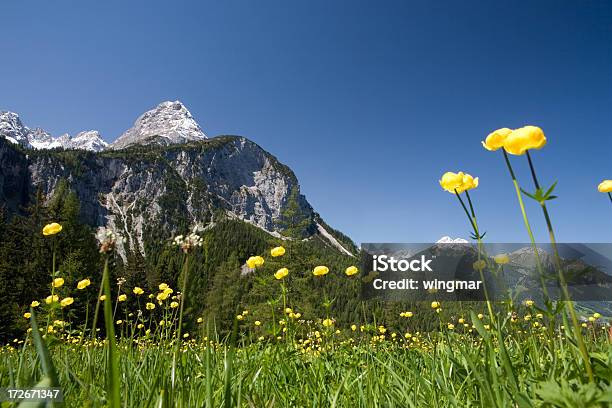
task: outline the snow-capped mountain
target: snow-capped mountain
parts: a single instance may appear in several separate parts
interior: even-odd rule
[[[28,146],[28,137],[30,130],[24,126],[19,117],[16,113],[5,111],[0,111],[0,135],[4,136],[6,139],[15,144],[19,144],[23,146]]]
[[[0,111],[0,136],[4,136],[9,141],[27,148],[42,149],[49,149],[58,148],[88,150],[97,152],[105,149],[108,145],[97,131],[88,131],[78,133],[75,137],[65,134],[55,138],[49,133],[41,128],[30,129],[23,124],[18,114],[6,111]]]
[[[443,236],[435,243],[468,243],[468,241],[462,238],[454,238],[454,239],[448,236]]]
[[[153,109],[146,112],[139,117],[134,124],[134,126],[121,135],[117,140],[110,145],[110,149],[121,149],[136,144],[153,144],[166,145],[184,143],[192,141],[200,141],[208,138],[204,133],[187,108],[179,101],[167,101],[163,102]]]
[[[206,140],[206,136],[187,108],[179,101],[166,101],[141,115],[130,129],[126,131],[110,145],[104,141],[98,131],[92,130],[81,132],[73,137],[68,134],[64,134],[58,137],[54,137],[48,132],[40,128],[31,129],[23,124],[18,114],[7,111],[0,111],[0,136],[4,136],[9,141],[27,148],[42,149],[49,149],[58,148],[88,150],[97,152],[109,148],[117,150],[138,144],[147,144],[167,145]]]

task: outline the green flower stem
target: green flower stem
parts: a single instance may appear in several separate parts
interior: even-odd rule
[[[528,218],[522,196],[519,184],[516,177],[506,152],[503,148],[502,150],[505,161],[512,179],[515,190],[521,211],[524,223],[530,239],[531,244],[533,248],[536,259],[536,263],[541,283],[545,301],[549,300],[548,292],[545,284],[543,268],[535,240]]]
[[[478,227],[477,220],[473,206],[468,191],[465,192],[468,200],[471,212],[471,215],[460,196],[456,189],[455,194],[469,219],[472,226],[475,234],[477,238],[478,248],[478,261],[482,260],[481,259],[481,255],[483,251],[483,246],[480,233]],[[495,325],[495,316],[492,309],[492,306],[482,268],[479,268],[479,272],[483,287],[488,311],[492,324]]]
[[[184,311],[184,307],[186,300],[186,295],[188,278],[190,259],[190,255],[185,253],[185,259],[183,264],[182,275],[183,282],[180,297],[180,306],[178,326],[176,332],[177,333],[176,342],[174,349],[171,372],[171,396],[174,392],[176,382],[176,365],[180,349],[182,337],[182,324]],[[166,320],[166,316],[164,316],[164,320]],[[168,337],[170,334],[168,331]]]
[[[544,215],[548,230],[555,261],[555,263],[558,273],[559,281],[569,312],[575,332],[576,338],[579,348],[584,360],[586,370],[590,381],[593,382],[594,379],[589,356],[581,331],[573,304],[570,298],[566,280],[563,271],[552,224],[546,205],[545,200],[540,203]],[[527,150],[526,154],[536,189],[540,188],[533,163],[528,150]]]

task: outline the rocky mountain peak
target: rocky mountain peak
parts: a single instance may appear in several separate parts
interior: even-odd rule
[[[146,112],[139,117],[134,124],[134,126],[121,135],[117,140],[109,146],[113,149],[120,149],[137,144],[153,144],[166,145],[182,143],[207,139],[207,137],[204,133],[187,108],[179,101],[167,101],[161,103],[156,107]]]
[[[28,146],[28,134],[31,130],[24,126],[20,119],[18,114],[8,111],[0,111],[0,134],[9,140],[10,142],[24,146]]]

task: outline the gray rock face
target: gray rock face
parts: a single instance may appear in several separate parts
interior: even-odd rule
[[[166,145],[205,140],[206,136],[187,108],[181,102],[177,101],[172,102],[168,101],[160,104],[155,108],[146,112],[137,119],[133,127],[128,130],[123,134],[114,142],[109,146],[113,149],[121,149],[136,144],[153,144]]]
[[[278,230],[277,222],[293,188],[300,189],[295,175],[274,157],[246,138],[227,136],[175,147],[153,148],[146,153],[110,151],[94,155],[83,152],[74,160],[64,162],[61,156],[31,154],[29,160],[29,171],[32,184],[41,186],[49,198],[60,179],[66,179],[79,196],[83,217],[94,225],[112,227],[126,238],[125,245],[146,255],[144,237],[162,231],[168,234],[176,233],[175,228],[183,222],[189,225],[210,223],[219,210],[271,232]],[[305,215],[314,219],[313,209],[304,197],[300,195],[299,206]],[[72,166],[75,161],[79,163],[78,168]]]

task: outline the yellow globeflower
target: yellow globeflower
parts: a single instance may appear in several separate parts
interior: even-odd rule
[[[481,259],[482,260],[477,260],[473,265],[474,270],[479,271],[481,271],[485,269],[486,267],[486,263],[485,261]]]
[[[40,302],[39,302],[35,300],[31,302],[31,307],[33,307],[34,308],[39,306],[40,304]]]
[[[43,235],[47,236],[54,235],[58,233],[62,230],[62,226],[59,224],[55,222],[45,225],[42,231]]]
[[[332,326],[333,325],[333,321],[331,319],[327,318],[325,319],[324,319],[322,323],[323,323],[323,326],[328,327]]]
[[[140,295],[144,293],[143,289],[139,287],[134,287],[133,292],[136,295]]]
[[[64,285],[64,279],[60,277],[54,279],[52,285],[54,288],[58,288]]]
[[[277,280],[281,280],[287,276],[289,272],[287,268],[280,268],[274,275],[274,276]]]
[[[612,192],[612,180],[603,180],[598,186],[598,191],[604,193],[608,193]]]
[[[447,326],[449,330],[453,330],[455,326],[453,325],[455,324],[450,323],[449,322]]]
[[[251,256],[247,261],[247,266],[252,269],[263,265],[264,263],[264,258],[260,256]]]
[[[24,312],[24,318],[29,319],[31,317],[31,313],[30,312],[26,312],[25,314]]]
[[[100,301],[105,301],[106,299],[106,295],[101,295],[99,298]]]
[[[434,302],[431,302],[431,307],[434,309],[436,309],[440,307],[440,302],[436,301],[432,301]]]
[[[164,291],[169,288],[168,284],[164,283],[160,283],[162,284],[159,284],[159,289],[160,291]]]
[[[262,323],[258,320],[254,322],[255,327],[256,326],[260,326],[261,324]]]
[[[65,307],[71,305],[74,301],[75,300],[71,297],[67,297],[63,299],[62,299],[60,303],[61,307]]]
[[[284,247],[280,246],[276,247],[271,250],[271,255],[272,257],[276,257],[284,255],[286,251]]]
[[[158,301],[162,301],[167,299],[169,295],[169,293],[165,292],[161,292],[157,294],[156,298]]]
[[[495,151],[503,147],[506,139],[509,134],[512,133],[512,130],[508,128],[500,128],[489,134],[486,139],[482,143],[483,147],[490,151]]]
[[[155,305],[156,304],[148,302],[150,303],[146,303],[146,308],[147,310],[151,310],[155,309]]]
[[[533,306],[534,305],[534,301],[532,300],[526,300],[525,303],[526,306],[529,307]]]
[[[77,289],[81,290],[84,289],[90,285],[91,283],[89,279],[83,279],[77,283]]]
[[[179,303],[175,301],[173,301],[172,303],[171,301],[170,307],[173,308],[177,308],[179,305]]]
[[[506,137],[504,144],[504,149],[509,153],[515,155],[521,155],[530,149],[540,149],[545,146],[547,140],[541,128],[534,126],[526,126],[515,130]]]
[[[59,296],[57,295],[50,295],[46,297],[45,302],[46,304],[50,304],[54,302],[58,302],[59,300]]]
[[[329,271],[329,268],[325,266],[316,266],[313,271],[313,275],[318,276],[322,276],[326,275]]]
[[[479,183],[479,178],[477,177],[475,178],[469,174],[462,172],[457,173],[449,172],[445,172],[439,182],[441,187],[445,190],[453,194],[457,193],[461,193],[468,190],[478,187]]]
[[[506,254],[499,254],[494,257],[494,261],[498,264],[502,265],[507,264],[510,262],[509,256]]]
[[[345,273],[347,276],[352,276],[358,273],[358,268],[354,266],[348,266],[350,267],[346,268]]]
[[[123,302],[127,300],[127,296],[126,294],[123,294],[119,295],[117,300],[120,302]]]
[[[351,330],[354,331],[356,331],[357,327],[355,324],[352,324],[351,326]]]

